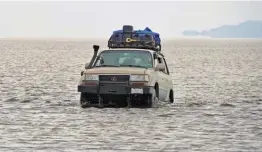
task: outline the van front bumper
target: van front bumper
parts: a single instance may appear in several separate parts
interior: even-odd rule
[[[78,85],[78,92],[80,92],[90,94],[95,94],[104,95],[102,94],[108,95],[112,94],[113,95],[121,95],[138,94],[153,94],[154,92],[154,87],[152,86],[135,86],[127,85],[109,84],[100,84],[92,86],[84,85]]]

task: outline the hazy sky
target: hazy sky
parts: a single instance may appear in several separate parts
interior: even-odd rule
[[[206,2],[208,1],[198,2],[194,1],[192,2],[187,1],[183,2],[173,1],[166,1],[152,2],[148,1],[140,2],[136,1],[132,2],[126,1],[121,2],[119,1],[103,1],[92,2],[88,1],[70,2],[35,2],[0,2],[0,37],[81,37],[109,37],[109,36],[113,30],[121,29],[124,24],[132,25],[137,29],[143,29],[147,26],[151,28],[154,31],[159,32],[161,37],[174,37],[181,36],[181,32],[188,29],[201,30],[216,27],[225,24],[237,24],[246,20],[262,20],[262,2],[227,2],[223,1],[217,2]]]

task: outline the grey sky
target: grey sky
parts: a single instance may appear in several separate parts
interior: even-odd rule
[[[181,31],[190,29],[201,30],[216,27],[225,24],[237,24],[246,20],[262,20],[262,2],[190,2],[187,1],[183,2],[169,2],[157,1],[151,2],[147,1],[143,2],[114,1],[82,2],[63,2],[0,2],[0,37],[77,37],[81,38],[86,37],[109,37],[112,31],[119,29],[125,24],[133,25],[137,29],[143,29],[147,26],[153,30],[160,33],[162,37],[174,37],[181,36]]]

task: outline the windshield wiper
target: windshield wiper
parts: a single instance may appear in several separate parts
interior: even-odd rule
[[[117,65],[109,65],[104,64],[100,65],[95,67],[120,67]]]
[[[135,67],[146,68],[147,70],[147,67],[138,65],[121,65],[119,66],[128,67]]]

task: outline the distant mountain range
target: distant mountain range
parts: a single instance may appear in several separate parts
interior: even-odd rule
[[[218,38],[262,38],[262,21],[258,21],[250,20],[245,22],[244,22],[237,25],[226,25],[216,28],[211,29],[207,31],[202,31],[200,32],[192,30],[186,31],[183,32],[183,35],[186,36],[204,36]]]

